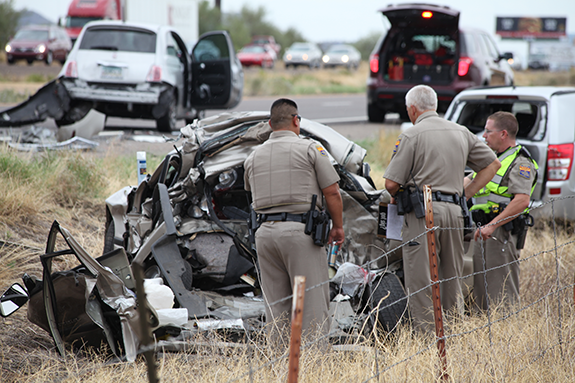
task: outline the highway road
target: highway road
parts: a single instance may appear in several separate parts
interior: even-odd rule
[[[399,129],[400,123],[398,116],[390,114],[384,123],[378,124],[368,123],[366,113],[366,94],[360,94],[287,96],[297,102],[302,117],[324,123],[348,138],[355,141],[378,137],[381,130]],[[104,130],[108,132],[120,130],[128,134],[138,133],[151,134],[156,132],[154,120],[132,119],[109,117],[106,121]],[[248,97],[243,99],[240,104],[229,111],[268,111],[273,102],[278,96],[268,97]],[[0,136],[17,135],[22,131],[29,130],[31,126],[25,126],[20,128],[0,128]],[[37,128],[47,128],[55,132],[57,128],[53,119],[48,119],[33,125]],[[214,115],[222,112],[222,110],[212,110],[206,112],[206,116]],[[183,127],[185,123],[181,119],[177,127]],[[0,111],[8,107],[0,107]],[[176,137],[177,131],[172,133]]]

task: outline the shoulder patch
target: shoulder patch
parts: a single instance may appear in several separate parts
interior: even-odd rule
[[[520,165],[519,168],[519,175],[525,178],[530,179],[531,167],[532,166],[526,165]]]
[[[398,138],[396,142],[394,148],[393,153],[394,155],[397,151],[401,141],[401,138]]]
[[[316,145],[316,148],[322,156],[327,157],[327,153],[325,149],[320,145]]]

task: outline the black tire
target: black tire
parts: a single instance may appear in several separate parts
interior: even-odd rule
[[[9,65],[13,65],[15,62],[14,58],[12,57],[13,58],[9,58],[8,57],[7,62]]]
[[[405,291],[401,282],[397,275],[392,273],[386,273],[375,278],[369,286],[370,292],[370,297],[369,301],[370,307],[373,312],[372,317],[372,323],[378,324],[387,332],[391,331],[401,322],[406,321],[408,317],[407,302]]]
[[[386,112],[375,105],[371,104],[368,104],[368,118],[369,122],[378,123],[380,123],[384,121],[385,116]]]
[[[104,243],[103,254],[105,254],[109,252],[114,250],[114,246],[115,226],[113,219],[108,226],[105,233]]]
[[[161,132],[170,133],[176,129],[177,119],[177,100],[174,93],[170,101],[167,111],[165,115],[156,120],[157,129]]]
[[[403,108],[405,109],[400,109],[399,113],[398,111],[401,120],[405,122],[406,122],[410,121],[409,116],[407,110],[407,109]]]
[[[45,60],[46,65],[49,66],[52,64],[53,60],[53,54],[50,50],[49,52],[48,50]]]
[[[67,59],[68,55],[68,53],[65,53],[64,57],[58,61],[60,62],[62,66],[64,65]]]
[[[205,110],[201,110],[197,112],[195,116],[190,118],[186,118],[185,121],[186,125],[191,124],[193,123],[195,119],[199,119],[200,120],[204,118],[205,118]]]

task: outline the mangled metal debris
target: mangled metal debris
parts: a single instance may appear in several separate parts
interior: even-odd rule
[[[123,287],[116,298],[134,291],[133,265],[142,265],[146,278],[161,278],[174,295],[174,321],[158,319],[158,311],[151,307],[156,319],[155,334],[163,349],[182,349],[192,333],[225,330],[234,334],[260,331],[265,323],[265,308],[258,280],[257,255],[253,244],[249,242],[248,215],[251,195],[243,189],[243,162],[254,148],[266,141],[271,133],[266,112],[223,113],[181,128],[181,146],[168,154],[158,168],[137,186],[124,187],[106,200],[106,231],[103,257],[98,258],[105,270],[114,274]],[[302,118],[301,134],[321,142],[341,178],[340,187],[344,204],[344,224],[346,240],[336,258],[337,277],[330,281],[333,338],[357,336],[378,322],[391,330],[405,314],[405,301],[391,308],[388,304],[405,296],[400,280],[394,272],[401,269],[400,262],[401,254],[384,254],[390,247],[389,241],[377,236],[379,202],[389,202],[389,194],[375,188],[369,174],[369,166],[363,162],[366,150],[324,125]],[[130,326],[131,321],[124,321],[124,325],[108,343],[122,339],[127,358],[132,359],[132,350],[126,343],[131,342],[137,353],[139,335]],[[124,305],[120,305],[108,294],[98,294],[112,302],[98,301],[122,317],[119,309],[132,310],[128,298],[123,298]],[[83,251],[77,248],[69,233],[64,233],[74,253]],[[50,273],[45,273],[44,279],[51,279]],[[181,318],[184,308],[188,318]],[[104,287],[96,284],[96,291]]]

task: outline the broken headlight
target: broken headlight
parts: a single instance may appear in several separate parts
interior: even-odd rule
[[[234,185],[237,179],[237,173],[235,169],[231,169],[223,172],[219,175],[218,179],[219,183],[215,186],[214,190],[216,191],[220,191],[224,190],[229,189]]]

